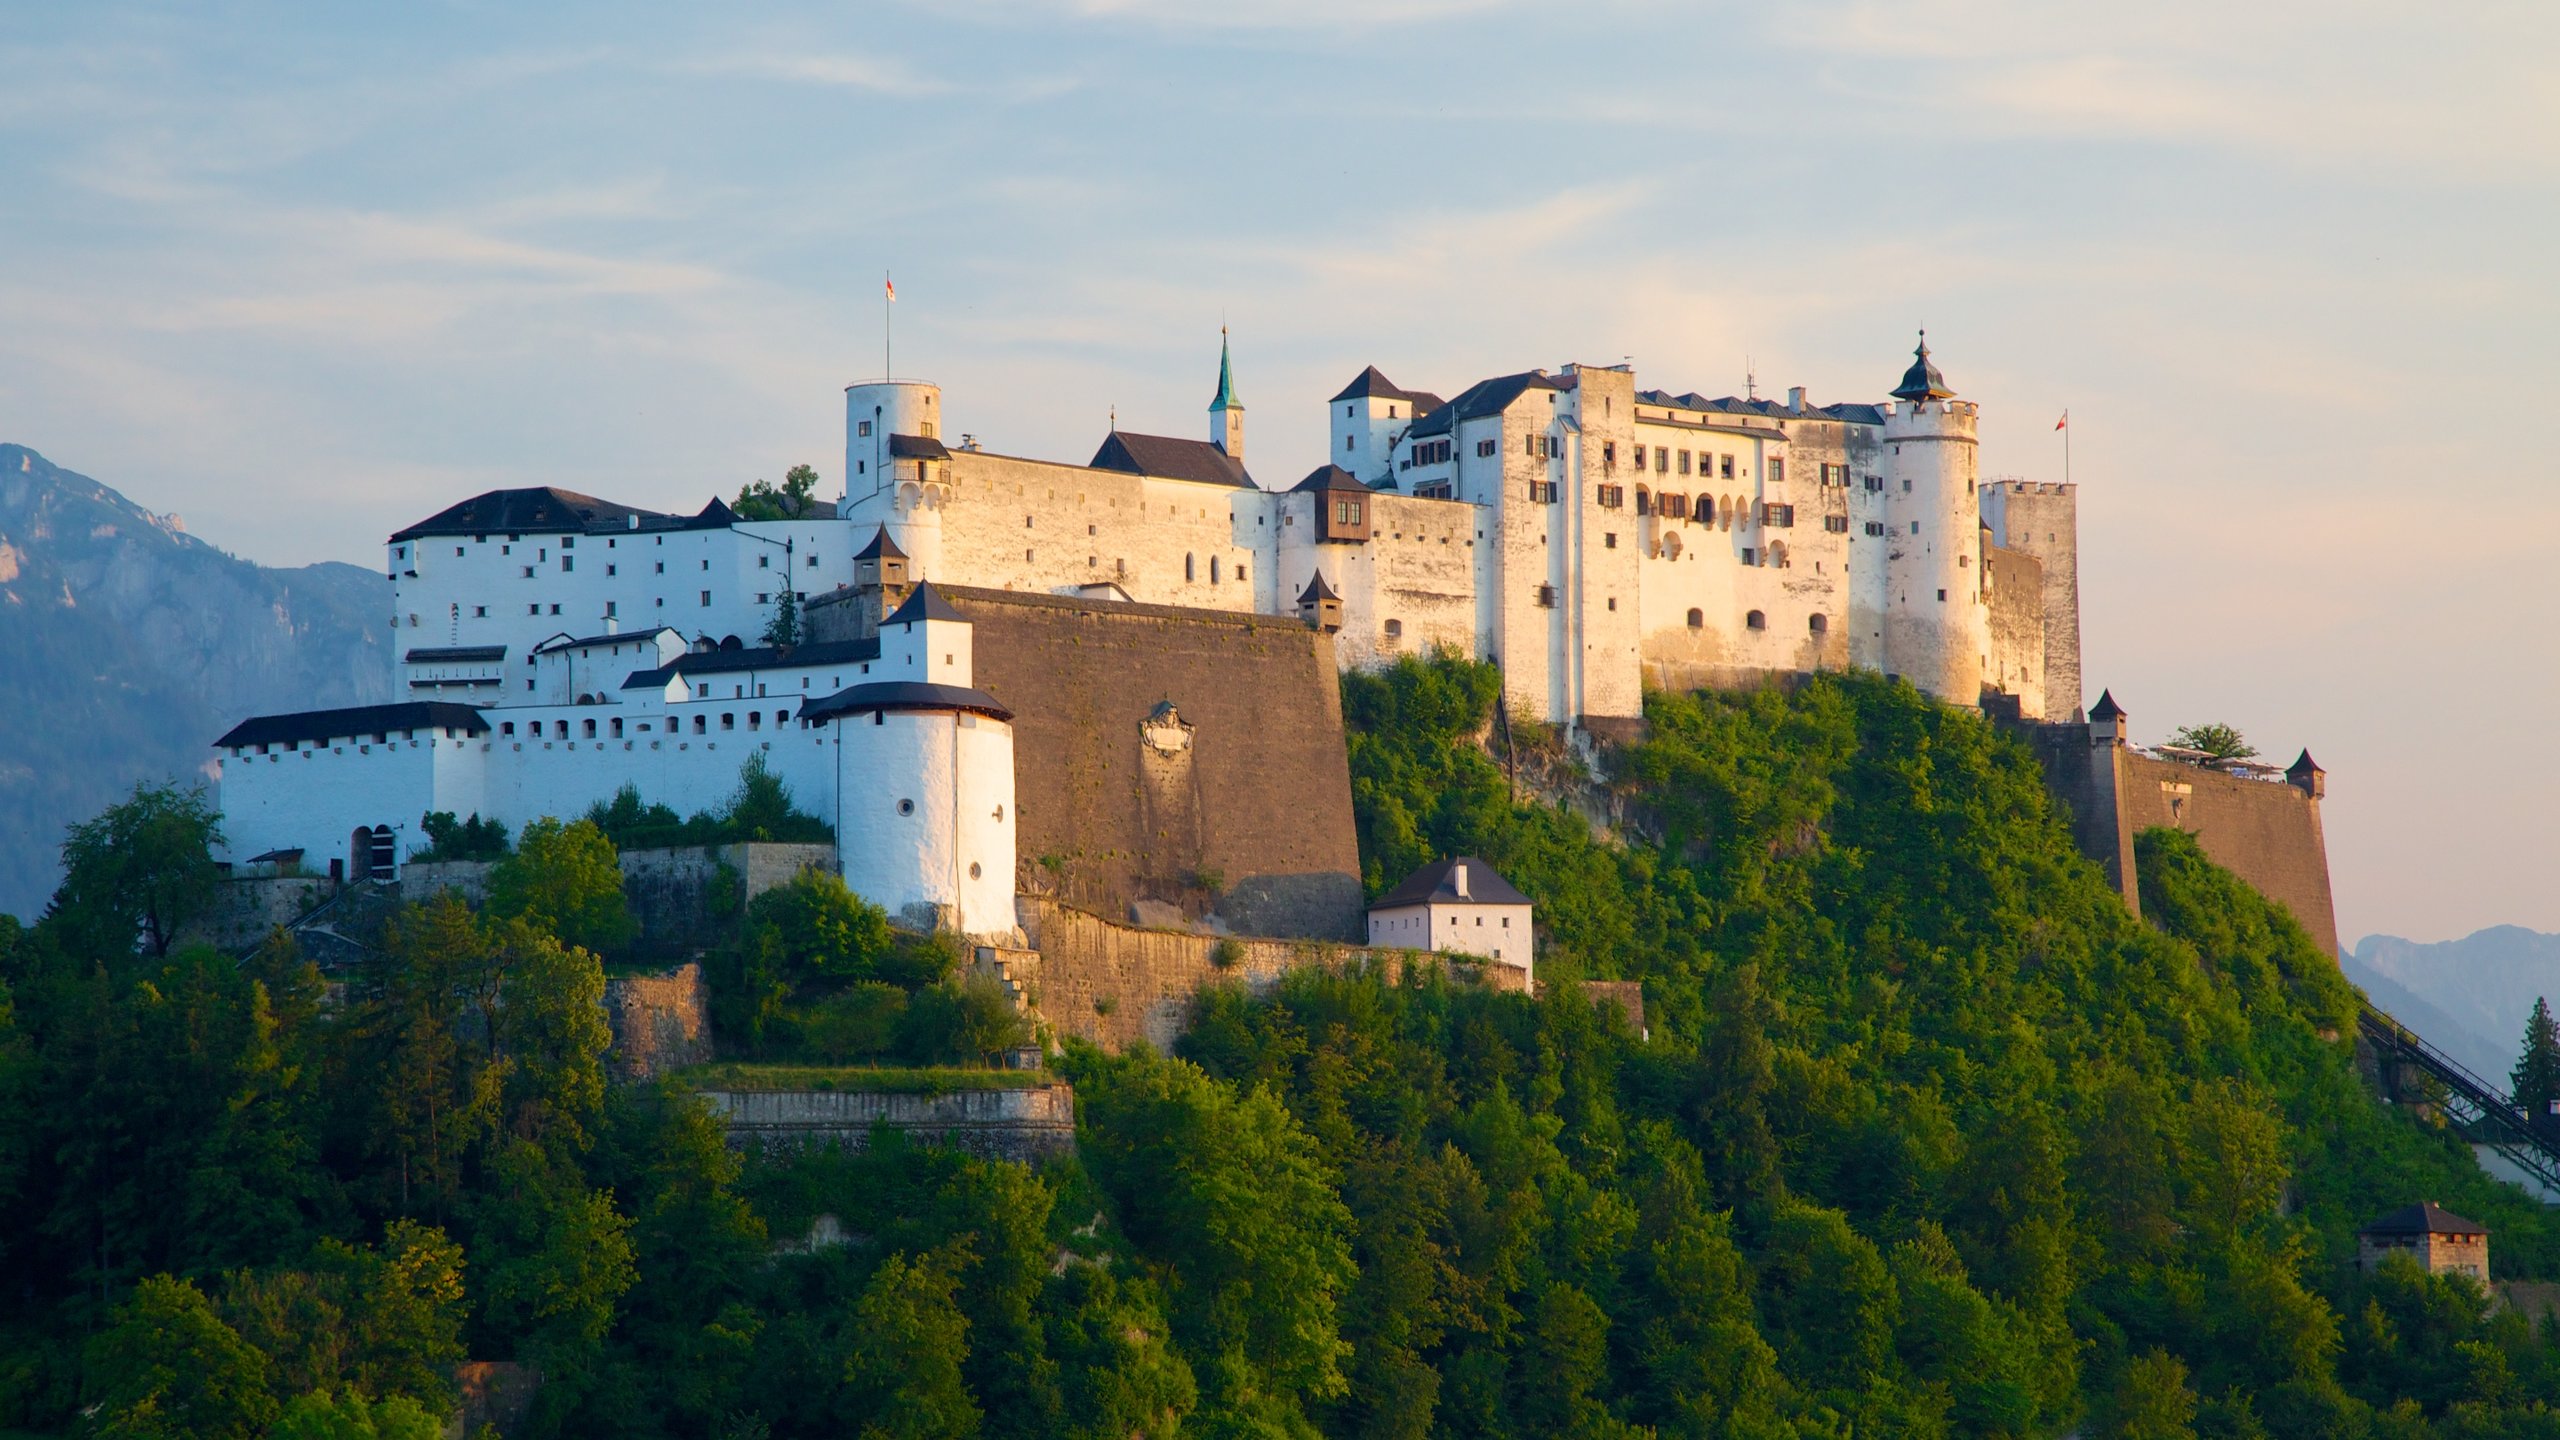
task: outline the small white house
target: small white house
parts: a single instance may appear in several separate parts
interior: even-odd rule
[[[1480,858],[1456,856],[1433,863],[1414,873],[1369,908],[1370,944],[1481,956],[1528,971],[1533,971],[1532,902]]]

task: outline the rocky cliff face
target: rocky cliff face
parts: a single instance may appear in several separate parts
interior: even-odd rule
[[[19,699],[0,721],[0,910],[33,918],[55,886],[63,828],[92,815],[142,780],[211,780],[210,742],[238,720],[257,713],[378,703],[391,697],[386,581],[378,573],[341,563],[272,570],[226,554],[92,479],[57,467],[25,447],[0,443],[0,678]]]

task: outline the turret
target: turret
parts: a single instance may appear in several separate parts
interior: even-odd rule
[[[2285,773],[2287,781],[2316,801],[2325,797],[2325,772],[2313,759],[2305,747]]]
[[[1339,595],[1333,591],[1319,569],[1298,598],[1298,617],[1311,628],[1330,634],[1339,632],[1342,627],[1342,607]]]
[[[908,557],[891,536],[885,524],[876,529],[873,539],[854,556],[854,584],[859,588],[903,589],[910,581]]]
[[[2093,744],[2123,745],[2126,737],[2126,714],[2112,698],[2111,691],[2102,690],[2100,700],[2087,712]]]
[[[847,386],[846,514],[883,522],[904,554],[912,579],[937,576],[941,558],[941,510],[949,495],[949,452],[940,439],[940,387],[924,381],[885,380]]]
[[[952,930],[974,937],[1007,937],[1015,928],[1016,807],[1012,713],[997,700],[972,686],[971,624],[935,587],[923,583],[881,626],[883,678],[803,705],[801,719],[828,728],[838,751],[837,828],[841,869],[848,887],[908,923]]]
[[[1217,391],[1210,403],[1210,440],[1240,467],[1244,464],[1243,406],[1235,394],[1226,330],[1221,328],[1221,356]]]
[[[1884,471],[1887,526],[1884,667],[1943,700],[1968,706],[1979,702],[1989,647],[1988,613],[1982,577],[1983,550],[1977,476],[1976,406],[1957,399],[1930,357],[1924,333],[1884,419],[1880,461]]]

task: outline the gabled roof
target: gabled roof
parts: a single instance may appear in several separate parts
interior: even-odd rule
[[[623,683],[621,689],[657,688],[677,677],[790,668],[811,668],[878,660],[881,649],[876,639],[811,643],[786,648],[760,647],[705,651],[680,656],[666,666],[633,672]]]
[[[503,660],[507,647],[500,645],[481,646],[421,647],[412,648],[404,654],[404,664],[467,663],[493,662]]]
[[[480,708],[450,701],[413,701],[402,703],[263,716],[242,721],[214,743],[218,747],[293,743],[426,728],[459,728],[472,735],[488,731]]]
[[[1432,393],[1405,389],[1396,385],[1375,366],[1368,366],[1342,390],[1331,398],[1333,403],[1362,398],[1399,399],[1414,403],[1416,418],[1444,403],[1440,397]]]
[[[2400,1208],[2362,1227],[2358,1233],[2365,1235],[2406,1235],[2429,1234],[2487,1235],[2487,1227],[2443,1209],[2430,1201]]]
[[[1412,427],[1410,434],[1416,437],[1451,434],[1457,421],[1498,413],[1505,409],[1521,395],[1533,389],[1560,390],[1565,387],[1540,370],[1479,381],[1446,403],[1434,407]]]
[[[1109,434],[1090,462],[1091,468],[1163,478],[1250,488],[1254,485],[1244,468],[1215,444],[1202,440],[1187,440],[1119,431]]]
[[[1319,569],[1313,575],[1308,585],[1299,597],[1299,604],[1306,604],[1339,599],[1338,594],[1331,589]]]
[[[950,451],[936,438],[894,434],[889,437],[889,454],[894,458],[917,459],[948,459]]]
[[[1951,398],[1955,393],[1946,383],[1931,359],[1923,329],[1913,363],[1907,370],[1899,386],[1889,393],[1896,398],[1915,403],[1933,399]]]
[[[907,558],[906,554],[889,535],[886,526],[881,525],[870,542],[854,556],[854,560],[903,559]]]
[[[604,634],[575,638],[556,637],[536,645],[532,653],[539,654],[566,650],[605,647],[626,643],[647,641],[662,633],[675,633],[671,627],[657,626],[643,630]]]
[[[952,605],[942,591],[929,582],[919,583],[903,603],[881,623],[883,627],[912,624],[921,621],[945,621],[968,623],[968,618]]]
[[[1313,470],[1293,488],[1291,493],[1346,490],[1370,493],[1372,488],[1338,466],[1329,463]]]
[[[625,528],[635,515],[643,521],[674,522],[678,518],[554,487],[494,490],[475,496],[391,535],[392,542],[439,535],[548,532],[583,533],[591,529]]]
[[[972,688],[924,682],[892,681],[860,685],[802,704],[798,715],[808,722],[842,715],[886,711],[967,711],[1006,721],[1013,719],[1012,713],[988,693]]]
[[[1421,868],[1369,907],[1375,909],[1430,903],[1471,903],[1525,905],[1533,903],[1502,877],[1489,863],[1473,856],[1450,857]],[[1468,867],[1469,894],[1461,898],[1456,889],[1455,874],[1460,866]]]

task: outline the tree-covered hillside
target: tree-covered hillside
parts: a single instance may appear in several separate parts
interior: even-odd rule
[[[2294,924],[2171,833],[2144,837],[2146,926],[2070,848],[2027,756],[1979,719],[1870,677],[1651,703],[1651,739],[1609,761],[1610,843],[1574,813],[1523,800],[1481,743],[1498,686],[1483,667],[1411,664],[1344,683],[1364,853],[1374,883],[1449,851],[1484,855],[1541,904],[1543,996],[1305,971],[1264,1000],[1213,994],[1177,1055],[1072,1053],[1082,1155],[1042,1171],[883,1142],[867,1153],[737,1157],[682,1091],[603,1086],[598,957],[557,939],[547,909],[429,907],[394,923],[384,961],[330,1002],[293,954],[126,953],[135,875],[76,868],[52,917],[0,942],[0,1274],[0,1424],[123,1435],[408,1434],[450,1408],[455,1359],[528,1360],[545,1376],[529,1432],[613,1436],[1882,1436],[2560,1436],[2560,1352],[2463,1280],[2353,1273],[2353,1225],[2420,1197],[2488,1222],[2502,1274],[2560,1270],[2553,1228],[2534,1205],[2481,1177],[2458,1140],[2377,1103],[2354,1072],[2351,990]],[[780,905],[737,942],[799,1005],[878,960],[871,924],[790,925]],[[1650,1038],[1571,983],[1582,976],[1644,981]]]

